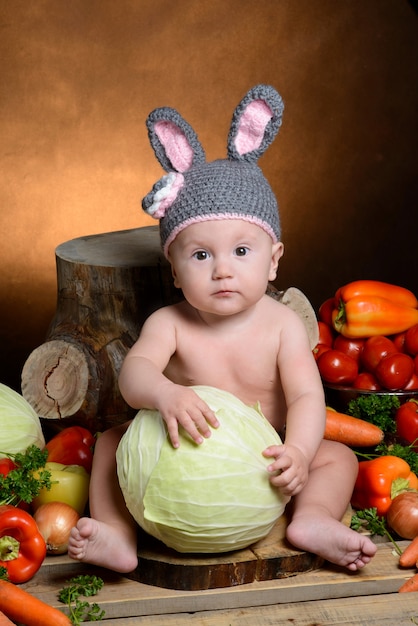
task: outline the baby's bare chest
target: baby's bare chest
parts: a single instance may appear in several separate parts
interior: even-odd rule
[[[240,334],[225,334],[219,337],[203,333],[195,334],[189,333],[178,336],[177,351],[173,356],[167,369],[166,374],[173,380],[181,384],[194,385],[201,384],[214,386],[228,390],[251,403],[259,400],[266,395],[272,394],[278,388],[280,381],[277,365],[278,345],[277,335],[264,329],[255,329],[251,332]]]

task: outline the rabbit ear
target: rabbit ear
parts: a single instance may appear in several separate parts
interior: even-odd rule
[[[205,162],[205,153],[195,132],[176,110],[168,107],[164,107],[153,110],[148,117],[146,123],[148,130],[149,139],[152,147],[159,162],[166,172],[185,172],[197,164]]]
[[[228,156],[232,160],[256,162],[271,144],[277,134],[282,122],[282,116],[284,105],[281,97],[273,87],[266,85],[258,85],[249,91],[236,108],[232,120],[227,144]]]

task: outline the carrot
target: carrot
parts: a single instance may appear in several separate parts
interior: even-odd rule
[[[71,626],[72,623],[68,616],[59,610],[38,599],[20,587],[8,581],[0,580],[0,610],[9,618],[15,622],[23,623],[26,626]]]
[[[336,441],[343,443],[349,446],[370,447],[377,445],[383,441],[384,433],[379,427],[364,420],[349,415],[344,413],[340,413],[328,407],[326,408],[326,421],[324,439]]]
[[[418,592],[418,573],[413,576],[407,580],[403,584],[399,589],[398,591],[399,593],[412,592]]]
[[[4,613],[0,611],[0,626],[14,626],[14,624]]]
[[[408,545],[405,549],[401,555],[399,559],[399,566],[408,568],[411,567],[415,567],[418,561],[418,536],[416,536]]]

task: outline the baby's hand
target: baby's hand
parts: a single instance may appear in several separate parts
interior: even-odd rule
[[[203,400],[197,395],[193,389],[185,386],[170,383],[163,387],[165,388],[161,394],[158,409],[161,413],[166,423],[170,439],[174,448],[176,448],[180,446],[178,425],[181,425],[190,436],[197,444],[201,444],[205,438],[209,438],[211,434],[210,425],[215,428],[220,426],[215,414]]]
[[[306,459],[302,452],[298,447],[290,445],[283,445],[279,446],[275,445],[269,447],[262,452],[265,457],[274,457],[275,461],[266,468],[271,473],[270,481],[273,486],[281,490],[284,495],[293,496],[299,493],[306,484],[308,477],[308,464]]]

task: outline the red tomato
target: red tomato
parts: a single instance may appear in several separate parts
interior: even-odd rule
[[[414,359],[414,364],[415,374],[417,374],[418,376],[418,354]]]
[[[317,362],[319,371],[323,380],[328,383],[339,385],[351,385],[357,376],[358,372],[358,366],[355,360],[343,353],[335,349],[331,349],[324,352],[319,358]]]
[[[408,383],[414,372],[414,364],[413,360],[409,355],[401,353],[396,353],[392,354],[389,354],[381,359],[376,368],[375,373],[376,377],[379,382],[385,389],[393,391],[403,389]]]
[[[324,344],[318,343],[313,350],[313,354],[316,361],[319,359],[319,358],[325,351],[330,350],[330,346]]]
[[[404,390],[415,390],[415,388],[418,392],[418,375],[414,372],[409,382],[405,385]]]
[[[333,348],[342,352],[346,354],[358,362],[360,361],[360,357],[364,347],[365,339],[359,338],[351,339],[339,334],[335,339],[333,344]]]
[[[387,337],[379,335],[368,338],[365,342],[361,357],[361,362],[364,369],[369,372],[373,373],[381,359],[387,355],[397,353],[394,343]]]
[[[415,443],[414,450],[418,452],[418,401],[412,400],[404,403],[397,409],[395,417],[396,425],[396,431],[397,435],[409,444]]]
[[[331,348],[334,340],[334,336],[332,328],[327,324],[321,321],[318,321],[318,325],[319,337],[318,343],[326,345]]]
[[[319,308],[318,313],[319,320],[331,326],[332,326],[332,312],[335,307],[335,301],[333,296],[324,301]]]
[[[398,333],[389,337],[393,342],[395,346],[396,349],[400,352],[405,352],[405,340],[406,332],[404,331],[405,332]]]
[[[17,467],[17,466],[10,458],[6,457],[0,459],[0,474],[4,476],[4,477],[8,475],[9,472]]]
[[[418,324],[415,325],[408,329],[405,334],[405,351],[412,356],[418,355]]]
[[[373,374],[368,372],[360,372],[356,378],[353,383],[353,388],[358,389],[366,390],[377,391],[381,390],[381,387],[377,380]]]

